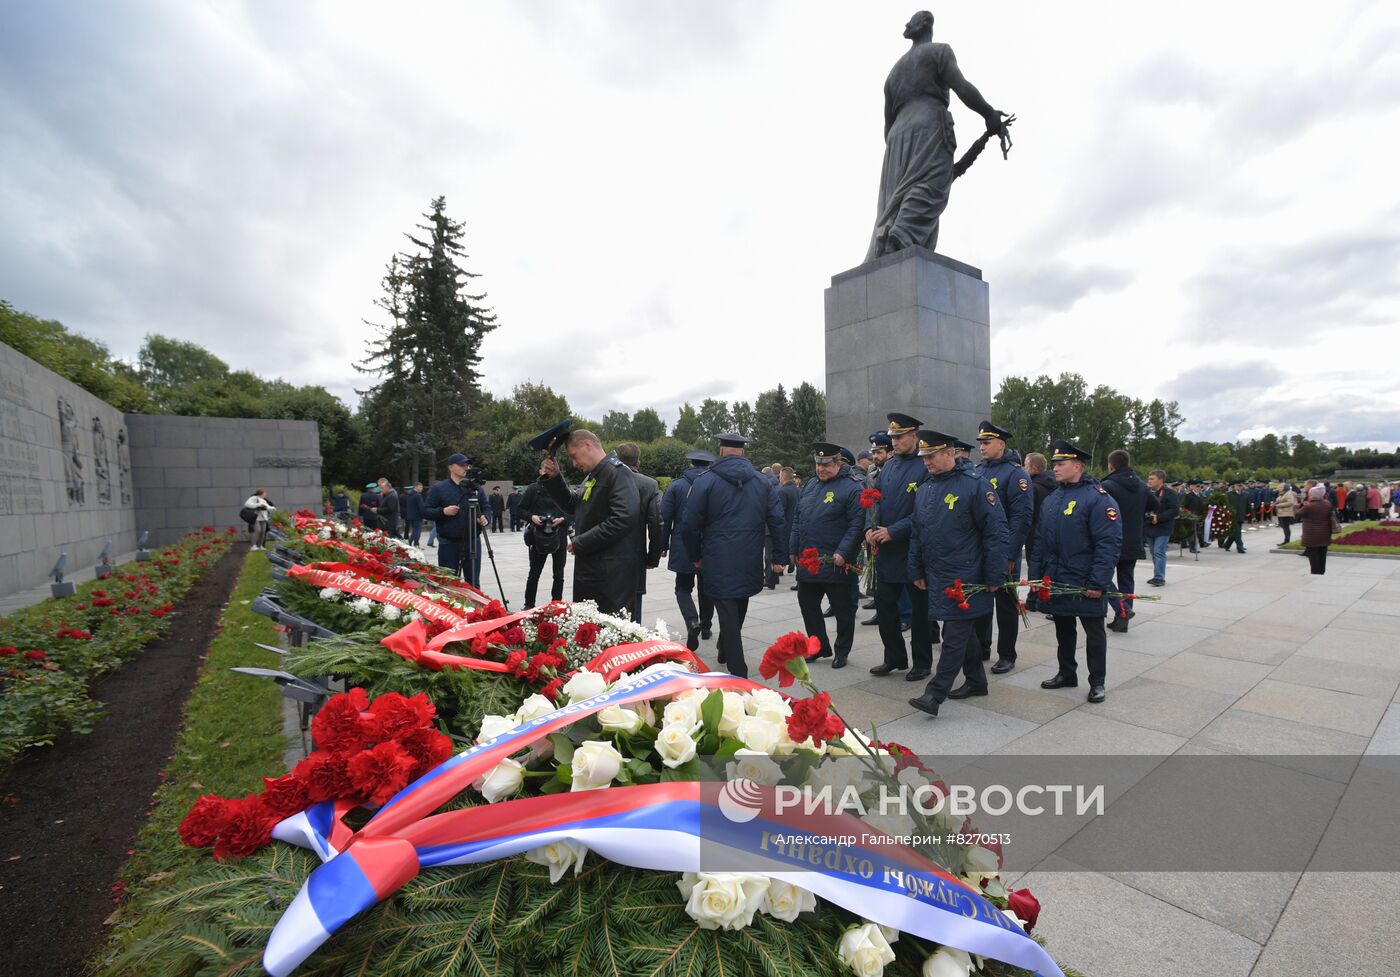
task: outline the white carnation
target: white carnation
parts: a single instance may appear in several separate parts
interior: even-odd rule
[[[391,621],[398,621],[402,616],[402,610],[397,606],[390,604],[385,604],[381,606],[381,612],[383,619]]]
[[[344,592],[334,587],[326,587],[319,590],[319,595],[322,600],[331,601],[338,601],[344,596]]]
[[[374,608],[375,603],[368,598],[361,596],[351,601],[348,605],[353,612],[364,615],[369,615]]]

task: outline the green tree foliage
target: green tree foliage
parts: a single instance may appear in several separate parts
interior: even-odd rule
[[[97,396],[122,411],[141,412],[150,410],[149,396],[136,372],[128,365],[112,358],[105,345],[69,331],[58,321],[44,320],[16,309],[9,303],[0,299],[0,340],[48,369]]]
[[[719,434],[730,431],[734,425],[734,420],[727,402],[707,397],[702,402],[698,411],[698,415],[701,432],[700,437],[701,442],[713,444]]]
[[[632,440],[639,442],[653,442],[666,436],[666,425],[654,408],[644,408],[639,410],[633,415],[629,433]]]
[[[754,441],[749,447],[749,453],[757,465],[766,465],[775,460],[787,465],[795,465],[801,459],[796,444],[794,419],[791,405],[783,385],[779,384],[776,388],[760,393],[755,401],[752,434]]]
[[[754,410],[747,401],[738,401],[732,407],[730,411],[732,422],[732,429],[738,433],[747,436],[752,436],[756,418]]]
[[[804,455],[812,442],[825,440],[826,436],[825,398],[823,393],[809,382],[805,381],[793,389],[791,399],[793,431],[793,439],[797,450]],[[852,449],[858,451],[865,446],[853,446]]]
[[[674,438],[689,444],[699,444],[704,438],[703,429],[698,412],[690,403],[686,402],[679,408],[678,417],[672,433]]]

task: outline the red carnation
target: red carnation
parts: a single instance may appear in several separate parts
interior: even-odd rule
[[[361,748],[367,740],[370,730],[361,716],[361,709],[368,704],[363,690],[357,690],[360,694],[357,698],[349,693],[339,694],[331,697],[312,719],[311,730],[316,745],[321,749],[338,750],[353,750]]]
[[[957,605],[957,608],[962,611],[966,611],[970,610],[970,603],[965,600],[961,600]]]
[[[263,803],[270,815],[274,815],[280,820],[305,810],[310,804],[308,788],[305,782],[296,776],[289,774],[278,778],[264,778]]]
[[[1029,889],[1011,890],[1007,897],[1007,908],[1019,918],[1025,921],[1025,930],[1028,934],[1033,928],[1038,919],[1041,908],[1040,904]]]
[[[200,796],[192,806],[178,828],[178,833],[182,842],[189,846],[203,848],[212,846],[232,815],[233,811],[233,802],[213,794]]]
[[[292,774],[307,784],[309,800],[314,803],[353,796],[353,787],[348,776],[346,757],[342,754],[322,750],[314,752],[295,766]]]
[[[801,743],[810,738],[818,745],[842,735],[845,731],[844,723],[830,712],[830,695],[826,692],[821,692],[809,698],[791,701],[792,712],[787,718],[788,733],[794,742]]]
[[[372,749],[362,750],[349,758],[347,769],[351,782],[357,791],[368,799],[371,804],[382,805],[407,785],[416,765],[415,758],[396,742],[388,741],[379,744]]]
[[[272,829],[280,819],[268,811],[258,795],[249,795],[240,801],[229,801],[233,808],[231,816],[220,832],[214,847],[214,858],[221,861],[253,854],[270,843]]]
[[[505,664],[514,676],[519,677],[523,671],[525,663],[527,659],[527,653],[523,650],[518,649],[508,654]]]
[[[565,682],[560,678],[555,678],[546,684],[541,690],[540,694],[547,698],[552,702],[556,701]]]
[[[412,777],[418,777],[439,765],[454,754],[452,739],[433,729],[421,728],[412,731],[397,742],[415,759],[415,767]]]
[[[400,739],[408,733],[429,723],[436,714],[435,708],[425,694],[421,692],[410,698],[394,693],[387,693],[374,700],[371,710],[378,724],[380,736],[387,739]]]
[[[544,643],[552,642],[558,635],[558,626],[553,620],[545,620],[538,623],[536,631],[537,640]]]
[[[797,632],[791,632],[780,637],[765,651],[759,667],[760,676],[768,680],[778,675],[780,687],[785,688],[792,685],[796,676],[807,674],[805,658],[820,651],[820,639]]]
[[[594,644],[601,630],[594,622],[585,622],[579,626],[575,636],[575,642],[578,646],[583,648],[590,647]]]
[[[502,603],[498,600],[492,600],[485,606],[469,613],[467,617],[468,622],[475,622],[495,619],[506,616],[506,611]]]
[[[869,487],[862,490],[859,501],[862,508],[869,509],[873,508],[875,504],[879,502],[882,496],[878,489]]]

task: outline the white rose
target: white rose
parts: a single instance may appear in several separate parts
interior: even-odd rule
[[[607,687],[606,679],[600,674],[586,669],[577,672],[562,686],[562,690],[571,702],[584,700],[605,691]]]
[[[670,724],[663,727],[655,740],[655,747],[665,766],[673,769],[688,762],[696,756],[696,744],[691,735],[691,728],[682,724]]]
[[[677,883],[686,901],[686,911],[702,929],[742,929],[751,923],[754,915],[762,905],[770,883],[768,877],[746,873],[687,873]]]
[[[925,960],[921,973],[922,977],[969,977],[972,970],[972,960],[967,952],[952,947],[942,946],[935,953]]]
[[[1026,921],[1017,916],[1014,912],[1009,909],[1002,910],[1004,915],[1016,925],[1016,926],[1024,931],[1026,927]]]
[[[734,755],[735,759],[726,765],[727,780],[732,781],[743,779],[767,786],[775,786],[782,781],[782,768],[766,754],[745,748],[739,748]]]
[[[526,723],[554,711],[556,706],[547,698],[537,693],[527,698],[516,711],[515,718],[517,724]]]
[[[667,704],[662,712],[662,721],[665,726],[682,725],[689,729],[694,729],[701,724],[699,713],[699,703],[692,698],[688,699],[678,698]]]
[[[557,883],[571,866],[576,876],[581,872],[586,855],[589,850],[585,846],[569,840],[560,840],[526,852],[525,857],[528,861],[549,867],[550,883]]]
[[[733,736],[740,722],[747,717],[746,708],[743,697],[740,693],[725,690],[722,694],[723,708],[718,727],[719,734],[726,737]]]
[[[478,742],[494,738],[513,729],[517,724],[512,717],[487,714],[483,717],[479,734],[477,738]]]
[[[474,785],[491,804],[518,792],[523,784],[524,778],[524,768],[522,764],[507,757],[486,774],[475,781]]]
[[[616,776],[622,762],[622,755],[610,744],[599,741],[587,741],[576,748],[571,761],[572,779],[571,791],[590,790],[608,786]]]
[[[787,701],[775,690],[762,688],[748,694],[745,705],[749,714],[763,719],[776,725],[783,725],[787,716],[791,714],[791,708]]]
[[[596,714],[596,719],[602,729],[630,734],[635,732],[642,726],[642,718],[633,710],[623,706],[611,705]]]
[[[774,753],[780,741],[780,730],[778,725],[755,716],[749,716],[740,722],[735,734],[749,749],[770,755]]]
[[[773,917],[786,922],[794,922],[800,913],[816,911],[816,897],[812,892],[787,882],[772,880],[765,896],[762,911]]]
[[[840,960],[852,969],[858,977],[880,977],[886,965],[895,960],[895,955],[877,924],[868,923],[848,930],[843,934],[837,949]]]
[[[381,608],[382,617],[387,620],[394,621],[399,620],[402,615],[401,609],[394,605],[390,604],[383,604]]]

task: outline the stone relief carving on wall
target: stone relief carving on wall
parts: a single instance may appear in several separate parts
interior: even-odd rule
[[[130,474],[131,466],[127,430],[123,426],[117,433],[117,447],[120,501],[122,506],[130,506],[132,502],[132,496],[130,486]]]
[[[85,487],[82,461],[79,451],[78,431],[76,414],[71,404],[66,399],[58,398],[61,449],[67,486],[67,498],[69,505],[85,505]]]
[[[94,448],[94,468],[98,502],[105,505],[111,505],[112,498],[107,441],[100,417],[93,416],[92,429]]]

